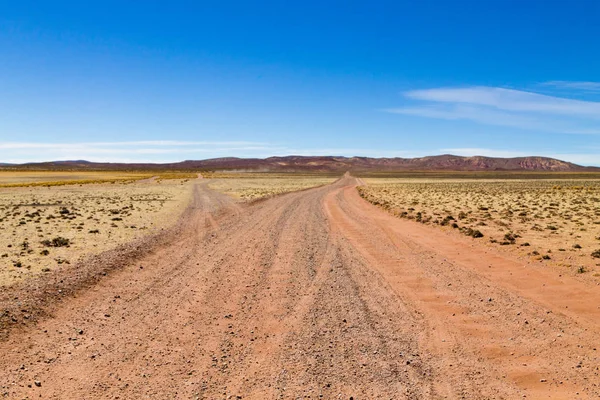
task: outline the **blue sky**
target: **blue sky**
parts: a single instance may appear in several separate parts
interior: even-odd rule
[[[408,157],[441,154],[507,156],[538,155],[555,157],[587,165],[600,165],[600,54],[597,50],[600,37],[600,1],[494,1],[332,1],[328,2],[250,1],[128,2],[0,1],[0,163],[84,158],[93,161],[148,161],[163,162],[226,156],[259,157],[286,154]]]

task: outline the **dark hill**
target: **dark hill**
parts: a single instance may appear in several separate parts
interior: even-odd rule
[[[467,157],[448,155],[441,155],[416,158],[379,158],[357,157],[313,156],[297,156],[271,157],[263,159],[255,158],[241,158],[231,157],[200,160],[190,160],[174,163],[162,164],[140,163],[127,164],[123,163],[97,163],[80,160],[76,161],[61,161],[12,165],[4,165],[0,164],[0,168],[6,169],[83,170],[239,170],[266,171],[332,171],[459,171],[515,171],[600,172],[600,168],[579,166],[575,164],[555,159],[544,157],[495,158],[481,156]]]

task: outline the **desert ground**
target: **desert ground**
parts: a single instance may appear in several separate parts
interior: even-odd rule
[[[600,238],[600,180],[594,179],[561,180],[549,179],[521,179],[501,180],[495,179],[445,180],[390,178],[366,178],[366,185],[357,189],[363,198],[399,217],[409,219],[448,230],[454,229],[466,235],[474,236],[484,242],[506,247],[502,250],[512,251],[522,257],[562,267],[565,273],[590,274],[598,279],[600,275]]]
[[[157,180],[149,179],[123,183],[116,183],[7,187],[0,190],[0,228],[3,233],[0,237],[0,284],[7,285],[50,271],[64,264],[76,263],[90,253],[99,253],[171,225],[173,220],[178,218],[190,197],[192,185],[181,180]]]
[[[112,183],[7,187],[0,189],[0,212],[3,250],[0,301],[0,391],[6,398],[89,399],[186,398],[195,399],[516,399],[590,399],[599,397],[600,281],[596,257],[599,185],[596,181],[487,181],[386,179],[353,176],[205,174],[195,179],[130,179]]]

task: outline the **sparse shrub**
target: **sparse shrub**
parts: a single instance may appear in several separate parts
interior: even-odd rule
[[[579,266],[577,270],[577,273],[581,274],[587,272],[587,271],[584,266]]]
[[[57,237],[56,237],[51,240],[45,240],[41,242],[44,246],[51,247],[66,247],[70,246],[70,239],[64,238],[59,236]]]
[[[451,222],[449,221],[453,221],[455,219],[451,216],[446,216],[440,223],[440,225],[445,226],[449,224]]]
[[[575,244],[571,247],[574,249],[580,249],[582,248],[581,245],[577,244]]]
[[[463,233],[468,236],[475,238],[480,238],[485,236],[478,230],[475,230],[471,228],[463,228]]]
[[[514,234],[509,232],[510,233],[506,233],[504,236],[505,241],[509,243],[506,244],[514,244],[515,240],[516,242],[517,235]]]
[[[591,254],[592,257],[595,258],[600,258],[600,249],[596,249],[598,250],[593,251]]]
[[[552,258],[548,255],[546,254],[542,256],[542,259],[547,260],[551,259]]]

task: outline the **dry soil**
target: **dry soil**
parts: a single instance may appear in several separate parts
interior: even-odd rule
[[[540,398],[582,399],[600,397],[597,344],[600,333],[600,292],[595,285],[482,246],[471,239],[391,216],[358,196],[356,179],[347,175],[333,184],[243,205],[209,189],[206,182],[197,183],[190,206],[176,227],[156,240],[145,242],[144,253],[127,253],[130,259],[95,282],[67,295],[57,294],[41,306],[49,314],[33,324],[15,315],[16,322],[4,328],[10,334],[0,345],[0,389],[8,398],[85,399],[189,398],[216,399],[339,398],[343,399]],[[31,301],[25,293],[12,292],[3,304]]]

